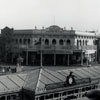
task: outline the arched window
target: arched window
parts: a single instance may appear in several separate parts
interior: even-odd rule
[[[69,40],[67,40],[67,45],[70,45],[71,43],[71,41]]]
[[[80,41],[80,47],[82,44],[80,39]]]
[[[64,42],[61,38],[59,41],[60,46],[61,45],[65,44],[64,43]]]
[[[84,39],[83,41],[83,45],[86,45],[84,43]]]
[[[79,40],[77,40],[77,47],[79,44]]]
[[[19,43],[22,44],[22,39],[19,39]]]
[[[14,40],[16,41],[16,44],[18,44],[18,39]]]
[[[56,45],[56,39],[53,39],[52,42],[53,45]]]
[[[45,41],[46,46],[47,45],[49,45],[49,40],[47,38]]]
[[[88,41],[86,40],[85,40],[85,44],[86,46]]]
[[[24,39],[23,43],[24,41],[24,44],[26,44],[27,40],[28,39]]]
[[[28,39],[28,44],[30,44],[30,39]]]

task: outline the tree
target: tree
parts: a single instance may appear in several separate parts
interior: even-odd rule
[[[13,40],[13,28],[9,29],[11,28],[6,27],[5,28],[1,30],[0,43],[0,57],[3,61],[7,61],[8,56],[7,58],[7,56],[11,53]],[[11,56],[10,55],[10,57],[11,57]]]

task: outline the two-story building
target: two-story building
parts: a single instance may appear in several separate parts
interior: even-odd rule
[[[17,59],[19,54],[23,59],[23,63],[27,65],[29,64],[33,65],[37,65],[57,66],[65,66],[75,64],[79,64],[83,65],[85,63],[92,62],[96,61],[96,50],[97,50],[95,42],[96,38],[95,32],[88,32],[76,31],[71,28],[71,30],[67,30],[64,28],[60,28],[59,26],[53,25],[47,28],[37,29],[35,26],[35,29],[17,30],[13,29],[13,38],[12,55],[12,62],[16,62],[16,57]],[[4,28],[3,30],[5,30]]]

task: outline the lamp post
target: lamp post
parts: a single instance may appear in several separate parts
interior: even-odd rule
[[[40,67],[44,66],[43,65],[42,60],[42,39],[40,37]]]
[[[27,45],[26,50],[27,48],[26,53],[26,65],[28,65],[28,42]]]
[[[81,65],[83,65],[83,54],[82,45],[81,48]]]

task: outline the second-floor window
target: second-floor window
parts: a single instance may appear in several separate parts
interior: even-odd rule
[[[62,45],[64,44],[64,42],[61,38],[61,40],[59,40],[59,44]]]
[[[80,47],[82,44],[81,39],[80,41]]]
[[[79,40],[77,40],[77,46],[79,46]]]
[[[22,39],[19,39],[19,43],[22,44]]]
[[[28,39],[24,39],[23,43],[26,44],[27,40]]]
[[[52,42],[53,45],[56,45],[56,39],[53,39]]]
[[[28,39],[28,44],[30,44],[30,39]]]
[[[67,45],[71,45],[71,41],[69,40],[67,40]]]
[[[85,45],[87,45],[88,41],[86,39],[85,41]]]
[[[16,44],[18,44],[18,39],[14,40],[16,41]]]
[[[84,44],[84,39],[83,41],[83,46]]]
[[[49,45],[49,40],[47,38],[45,41],[45,45]]]

